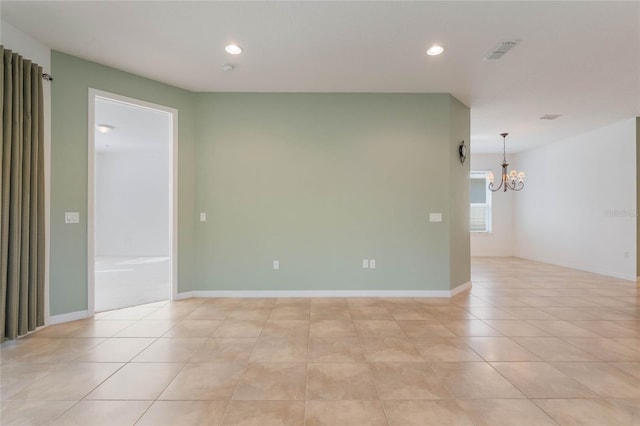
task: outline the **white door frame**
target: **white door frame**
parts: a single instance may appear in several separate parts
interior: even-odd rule
[[[172,118],[171,123],[172,142],[170,146],[170,224],[171,278],[169,300],[173,301],[177,299],[178,267],[178,216],[177,211],[178,189],[177,173],[178,169],[178,113],[176,109],[131,98],[108,92],[90,88],[88,95],[88,177],[87,236],[87,275],[88,317],[95,315],[95,104],[97,99],[105,99],[143,108],[170,113]]]

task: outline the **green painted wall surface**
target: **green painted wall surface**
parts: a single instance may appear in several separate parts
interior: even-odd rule
[[[636,253],[637,257],[636,262],[636,276],[640,278],[640,117],[636,117],[636,188]]]
[[[192,280],[193,263],[194,185],[193,177],[194,161],[194,94],[187,91],[58,52],[52,51],[51,68],[55,79],[52,85],[52,147],[51,170],[51,219],[50,306],[52,315],[87,310],[87,221],[88,89],[93,88],[178,109],[179,125],[178,159],[179,163],[178,190],[179,220],[179,291],[187,291]],[[82,222],[78,225],[64,225],[64,211],[79,211]]]
[[[457,162],[457,142],[469,139],[469,113],[466,107],[447,94],[239,94],[209,93],[196,95],[196,211],[208,212],[207,222],[196,222],[196,272],[193,290],[447,290],[469,279],[468,217],[461,218],[468,210],[468,187],[468,164],[462,167]],[[429,212],[442,212],[443,223],[429,223]],[[377,259],[376,270],[362,268],[362,259]],[[272,270],[272,260],[281,262],[281,270]],[[449,243],[452,231],[456,241]],[[455,264],[449,260],[455,254]]]
[[[51,313],[55,315],[87,309],[87,146],[88,88],[93,88],[175,108],[179,111],[179,194],[178,291],[212,290],[447,290],[469,280],[468,199],[468,166],[457,163],[457,143],[469,139],[469,109],[447,94],[341,94],[193,93],[54,51],[51,63],[56,82],[52,86]],[[80,211],[81,225],[64,225],[64,211]],[[377,269],[362,269],[362,259],[377,259]],[[429,223],[429,212],[443,213],[443,223]],[[207,212],[207,222],[198,222],[197,212]],[[274,272],[271,261],[280,260],[282,269]]]
[[[454,288],[470,281],[470,228],[469,195],[470,151],[471,147],[470,140],[470,109],[453,97],[450,97],[450,134],[449,169],[450,192],[449,196],[450,204],[449,241],[450,245],[450,289]],[[467,159],[464,164],[460,163],[458,146],[464,140],[468,150]]]

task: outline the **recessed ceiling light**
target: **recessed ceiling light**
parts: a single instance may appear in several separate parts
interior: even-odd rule
[[[98,124],[97,127],[97,131],[104,134],[111,132],[115,127],[111,125],[105,124]]]
[[[237,55],[242,53],[242,48],[239,46],[235,44],[230,44],[226,46],[225,47],[225,51],[230,54]]]
[[[438,45],[433,45],[426,51],[427,55],[432,56],[441,55],[439,54],[443,53],[444,49],[442,46]]]

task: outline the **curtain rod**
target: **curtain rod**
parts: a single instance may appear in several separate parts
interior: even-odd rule
[[[43,80],[48,81],[53,81],[53,77],[50,74],[44,73],[42,75]]]

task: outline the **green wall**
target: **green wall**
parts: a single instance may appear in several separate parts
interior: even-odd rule
[[[51,60],[52,74],[56,76],[52,86],[51,213],[50,310],[52,315],[87,310],[87,225],[88,89],[93,88],[178,109],[179,131],[178,165],[179,219],[179,283],[192,281],[193,261],[194,151],[194,97],[193,93],[58,52],[53,50]],[[79,225],[64,225],[64,211],[79,211],[81,220]]]
[[[450,289],[454,288],[470,281],[470,226],[469,197],[470,152],[467,153],[467,159],[464,164],[460,163],[458,146],[462,140],[470,151],[470,109],[452,96],[450,103],[449,138],[449,154],[450,208],[449,235],[450,249],[449,253],[450,259]]]
[[[196,271],[193,289],[201,290],[447,290],[469,280],[468,192],[468,164],[462,167],[457,159],[457,144],[461,139],[469,140],[469,110],[449,94],[243,94],[205,93],[197,95],[196,143],[196,211],[207,212],[208,221],[196,223]],[[442,212],[443,223],[429,223],[429,212]],[[377,260],[376,270],[361,268],[364,258]],[[281,270],[272,270],[272,260],[281,262]]]
[[[640,117],[636,117],[636,188],[636,276],[640,278]]]
[[[52,71],[56,78],[52,88],[51,267],[51,315],[87,310],[87,147],[88,91],[90,87],[178,109],[179,123],[179,194],[178,291],[203,290],[448,290],[469,281],[468,166],[458,163],[457,146],[462,139],[469,142],[469,109],[448,94],[319,94],[193,93],[54,51],[52,55]],[[81,225],[64,225],[64,211],[80,211]],[[377,260],[377,268],[366,270],[360,266],[364,258]],[[443,223],[429,223],[429,212],[443,213]],[[207,212],[207,222],[198,222],[198,212]],[[271,261],[280,259],[281,269],[274,272]]]

